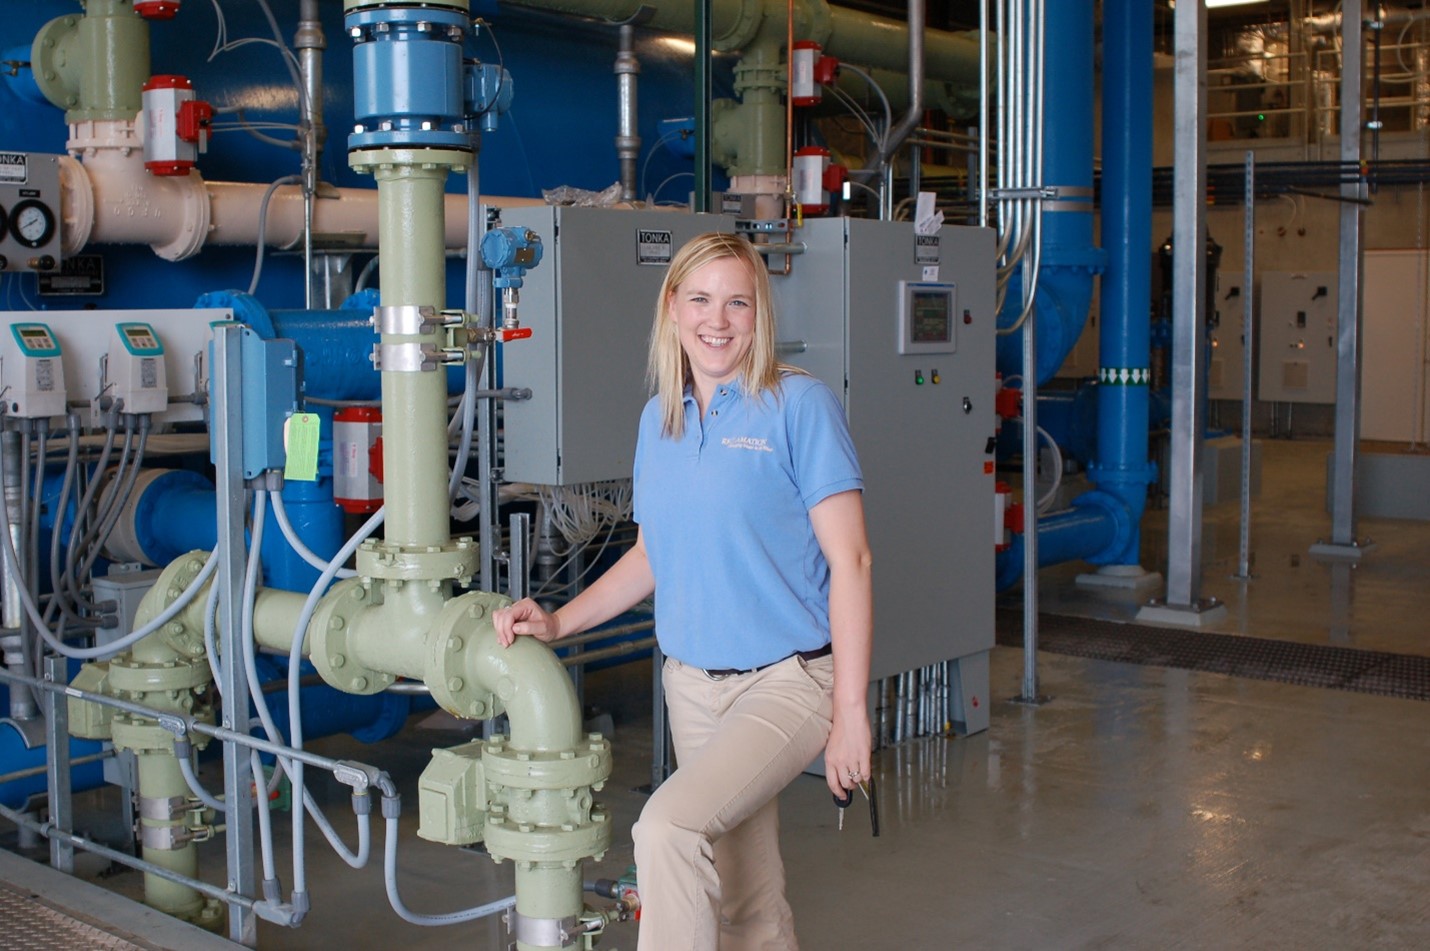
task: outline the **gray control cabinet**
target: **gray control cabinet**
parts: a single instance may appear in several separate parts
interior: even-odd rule
[[[639,417],[648,395],[645,378],[649,336],[657,297],[671,253],[700,232],[732,230],[732,218],[677,213],[546,206],[504,209],[501,216],[504,226],[528,228],[541,236],[544,248],[543,262],[527,273],[521,291],[520,318],[533,337],[502,347],[504,385],[532,389],[531,400],[504,402],[504,479],[544,485],[567,485],[630,478]]]
[[[1245,309],[1247,289],[1242,271],[1218,271],[1215,296],[1207,305],[1215,321],[1209,335],[1208,374],[1208,394],[1211,399],[1226,400],[1242,400],[1245,390],[1244,353],[1248,331],[1245,327]]]
[[[1258,396],[1265,401],[1333,404],[1335,400],[1338,277],[1333,271],[1318,272],[1267,272],[1261,276]]]
[[[58,272],[62,259],[59,156],[13,152],[0,152],[0,271]]]
[[[795,259],[789,276],[773,276],[785,359],[815,374],[844,396],[852,434],[864,472],[866,517],[874,556],[876,632],[872,675],[875,679],[947,660],[962,659],[965,706],[987,702],[986,654],[994,645],[994,405],[994,238],[987,229],[945,227],[933,242],[915,237],[911,224],[851,219],[808,219],[798,237],[809,249]],[[951,341],[917,350],[901,332],[911,286],[953,286]]]

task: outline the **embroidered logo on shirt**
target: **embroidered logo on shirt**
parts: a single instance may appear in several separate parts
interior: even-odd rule
[[[773,448],[769,445],[767,438],[747,437],[723,437],[721,441],[722,446],[729,448],[766,452],[774,452]]]

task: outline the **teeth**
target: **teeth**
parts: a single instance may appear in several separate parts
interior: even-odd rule
[[[709,346],[717,348],[722,348],[728,344],[732,338],[726,337],[715,337],[700,335],[699,339],[704,343]]]

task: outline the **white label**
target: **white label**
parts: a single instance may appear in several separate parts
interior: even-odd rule
[[[638,265],[669,266],[673,255],[673,240],[671,231],[655,230],[638,230]]]
[[[915,234],[915,265],[940,265],[940,237],[936,235],[927,235]]]
[[[0,183],[9,184],[26,184],[28,180],[28,154],[22,153],[0,152]]]
[[[922,270],[922,280],[926,282],[938,282],[940,269],[937,264],[932,266],[924,266]]]

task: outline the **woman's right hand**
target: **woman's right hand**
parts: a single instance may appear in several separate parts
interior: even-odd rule
[[[532,636],[543,642],[550,643],[561,636],[560,622],[556,615],[541,608],[534,600],[528,598],[493,612],[493,622],[500,645],[508,648],[518,636]]]

